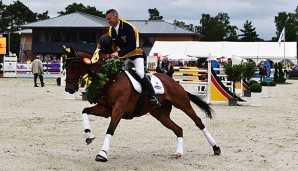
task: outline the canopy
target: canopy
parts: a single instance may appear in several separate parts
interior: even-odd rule
[[[245,59],[252,59],[257,63],[263,60],[269,59],[275,62],[279,62],[285,59],[291,60],[293,63],[297,64],[297,42],[287,42],[283,43],[279,46],[278,42],[223,42],[214,42],[192,41],[155,41],[149,55],[153,55],[153,53],[157,53],[164,56],[166,55],[181,54],[188,56],[194,57],[207,58],[211,56],[220,57],[231,58],[235,56]]]
[[[179,61],[177,60],[186,61],[196,61],[197,59],[196,57],[192,57],[188,55],[186,55],[182,53],[172,53],[174,54],[165,55],[163,56],[167,56],[170,61]]]

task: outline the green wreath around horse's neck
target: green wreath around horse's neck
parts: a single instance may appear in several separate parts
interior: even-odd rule
[[[91,79],[91,83],[87,86],[86,91],[89,103],[91,104],[96,103],[96,98],[101,95],[103,95],[102,88],[103,90],[103,88],[109,80],[110,76],[117,73],[121,69],[123,62],[122,60],[115,58],[111,58],[107,59],[105,64],[104,64],[102,69],[100,73],[97,73],[91,74],[89,76],[90,81]]]

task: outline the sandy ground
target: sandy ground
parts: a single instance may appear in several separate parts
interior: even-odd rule
[[[0,124],[1,128],[0,137],[0,170],[10,170],[15,171],[22,170],[77,170],[81,171],[86,170],[179,170],[238,170],[298,170],[298,164],[298,111],[298,81],[287,81],[293,84],[278,85],[278,97],[272,98],[263,98],[262,107],[215,105],[211,105],[216,113],[215,118],[211,120],[205,117],[199,109],[195,109],[212,135],[221,147],[222,152],[221,156],[214,156],[211,148],[202,133],[187,116],[175,108],[172,112],[172,117],[175,122],[184,129],[184,156],[179,159],[171,159],[170,155],[175,152],[176,138],[172,132],[164,127],[152,117],[148,115],[128,121],[122,119],[113,138],[109,156],[109,162],[103,163],[94,161],[96,155],[101,148],[107,127],[109,123],[109,119],[90,116],[93,132],[97,138],[89,145],[85,144],[81,121],[81,112],[84,107],[91,106],[87,101],[65,99],[66,95],[63,87],[58,87],[53,79],[45,79],[46,87],[33,88],[33,79],[9,78],[0,78]]]

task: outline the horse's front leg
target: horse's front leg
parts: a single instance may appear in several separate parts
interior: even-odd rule
[[[124,112],[120,111],[113,110],[113,115],[112,113],[111,119],[106,135],[103,143],[102,148],[97,155],[95,159],[97,161],[106,162],[107,160],[108,151],[109,151],[111,143],[111,139],[114,134],[115,131],[122,117],[123,113]]]
[[[85,137],[87,145],[89,145],[95,138],[94,134],[91,131],[90,121],[88,115],[89,114],[91,114],[97,116],[106,117],[106,118],[110,116],[111,112],[110,110],[105,107],[98,105],[95,106],[86,108],[82,111],[82,120],[83,128],[85,133]]]

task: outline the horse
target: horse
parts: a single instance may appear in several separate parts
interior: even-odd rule
[[[95,161],[106,162],[108,159],[108,154],[111,143],[111,139],[121,119],[132,119],[135,117],[139,117],[149,113],[165,127],[173,131],[177,138],[176,141],[176,152],[170,155],[173,158],[180,158],[183,154],[183,129],[170,119],[170,114],[173,106],[179,109],[192,119],[195,124],[203,133],[212,148],[215,155],[220,155],[221,149],[202,122],[201,118],[195,112],[190,102],[192,102],[198,106],[205,113],[208,118],[212,118],[214,113],[213,109],[204,101],[198,97],[184,90],[182,86],[173,79],[163,73],[155,73],[154,75],[161,81],[164,88],[164,94],[157,94],[158,101],[162,104],[160,108],[156,108],[149,103],[149,98],[146,94],[143,96],[135,90],[126,73],[120,70],[117,74],[110,78],[110,80],[102,90],[103,94],[96,97],[96,104],[91,107],[84,108],[82,112],[82,120],[86,143],[89,144],[93,141],[95,137],[92,132],[88,115],[93,115],[108,118],[110,117],[110,121],[102,147],[96,156]],[[80,81],[85,74],[91,75],[95,73],[100,73],[104,64],[108,58],[107,54],[102,53],[98,50],[93,54],[78,51],[74,52],[69,50],[66,51],[67,55],[65,64],[66,72],[66,84],[65,91],[72,94],[78,91]],[[139,112],[135,113],[135,109],[138,105],[139,99],[143,100],[143,105],[139,105]],[[91,62],[95,55],[99,55],[99,60],[95,62]]]

